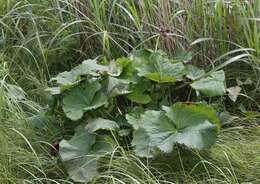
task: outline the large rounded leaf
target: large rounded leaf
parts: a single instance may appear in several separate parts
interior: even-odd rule
[[[190,105],[178,103],[170,107],[164,107],[162,111],[155,111],[151,110],[147,111],[139,117],[128,116],[128,120],[130,124],[134,125],[135,128],[133,141],[132,144],[135,148],[135,152],[142,157],[150,157],[154,152],[157,148],[163,152],[168,153],[172,151],[175,144],[183,144],[190,148],[201,149],[207,148],[214,144],[217,138],[218,126],[220,126],[220,123],[214,110],[210,107],[206,105]],[[144,132],[141,137],[140,131]]]
[[[153,81],[160,83],[164,83],[180,81],[186,73],[186,69],[182,62],[175,62],[167,58],[166,56],[159,52],[154,52],[149,50],[143,49],[145,50],[141,50],[133,52],[131,58],[137,71],[138,71],[138,76],[145,77]]]
[[[101,73],[107,72],[109,71],[109,67],[104,65],[101,65],[97,63],[97,60],[89,60],[91,59],[83,61],[83,63],[77,66],[70,71],[66,71],[59,74],[55,77],[51,78],[51,81],[55,81],[59,86],[57,87],[61,90],[59,91],[62,92],[72,87],[81,79],[81,76],[87,75],[96,76],[94,77],[100,76]],[[51,93],[53,89],[51,87],[50,89]]]
[[[225,78],[225,74],[223,70],[215,72],[214,72],[207,77],[203,78],[200,79],[192,83],[191,86],[192,88],[201,93],[204,95],[211,96],[211,97],[216,96],[221,96],[225,94],[226,92]]]
[[[81,126],[77,128],[75,135],[68,141],[63,139],[60,143],[60,149],[59,151],[61,159],[71,179],[77,182],[87,182],[91,181],[94,177],[98,175],[98,166],[97,168],[98,159],[109,153],[113,150],[112,144],[108,141],[109,137],[102,137],[91,134]]]
[[[84,85],[73,88],[73,89],[66,93],[63,99],[63,109],[67,117],[74,121],[79,119],[83,116],[84,112],[101,107],[102,106],[107,103],[107,97],[100,91],[101,87],[101,86],[98,81],[89,81],[84,84]]]

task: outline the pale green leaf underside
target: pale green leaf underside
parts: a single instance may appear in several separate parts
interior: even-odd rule
[[[214,72],[207,77],[201,79],[192,83],[191,86],[194,89],[204,95],[213,97],[214,96],[221,96],[225,94],[226,92],[225,78],[225,74],[223,70],[215,72]]]
[[[85,128],[89,131],[87,132],[93,133],[97,132],[99,130],[109,130],[107,131],[118,129],[119,127],[117,123],[113,121],[101,118],[97,118],[99,119],[90,120]]]

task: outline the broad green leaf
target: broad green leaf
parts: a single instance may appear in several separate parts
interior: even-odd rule
[[[160,83],[173,83],[177,81],[175,77],[174,76],[170,76],[166,75],[166,77],[164,74],[157,72],[153,72],[155,73],[149,73],[145,75],[145,77],[153,81]]]
[[[101,75],[101,74],[109,71],[109,67],[104,65],[101,65],[97,63],[97,60],[84,60],[83,63],[74,68],[70,71],[66,71],[59,74],[55,77],[50,80],[53,81],[54,81],[59,85],[59,90],[57,90],[58,88],[52,88],[48,90],[53,94],[59,94],[66,90],[71,88],[80,81],[82,76],[88,75],[97,77]]]
[[[144,112],[144,109],[140,107],[137,107],[133,108],[131,112],[126,115],[126,118],[128,122],[134,129],[134,130],[138,130],[141,126],[140,121],[141,114],[145,113]]]
[[[191,86],[192,88],[201,93],[204,95],[213,97],[214,96],[221,96],[225,94],[226,92],[225,78],[225,74],[223,70],[215,72],[214,72],[207,77],[200,79],[199,80],[192,83]]]
[[[79,119],[83,116],[84,112],[91,110],[96,109],[106,104],[107,101],[107,97],[99,90],[101,90],[101,86],[98,81],[89,81],[84,84],[84,85],[76,87],[66,93],[63,99],[63,110],[68,118],[69,118],[74,121]]]
[[[127,119],[129,123],[133,125],[135,129],[134,134],[133,142],[132,143],[135,148],[137,155],[146,157],[150,155],[157,148],[163,152],[168,153],[172,152],[175,144],[183,144],[190,148],[201,149],[207,148],[214,144],[216,140],[218,130],[218,126],[221,126],[215,111],[211,107],[202,104],[198,105],[189,105],[178,103],[170,107],[164,107],[162,111],[157,111],[151,110],[147,111],[138,118],[138,116],[134,117],[128,115]],[[151,150],[151,152],[146,151],[147,155],[145,155],[143,150]],[[146,134],[140,135],[143,130]]]
[[[183,126],[187,126],[189,125],[191,118],[193,121],[193,119],[197,122],[208,120],[212,123],[214,124],[220,129],[221,124],[216,112],[210,105],[202,104],[189,104],[181,103],[177,103],[170,107],[163,106],[163,110],[166,112],[166,116],[173,121],[176,119],[178,119],[178,121],[189,123],[188,124]]]
[[[131,93],[131,90],[130,92],[129,87],[130,81],[124,79],[120,79],[113,77],[109,77],[108,82],[108,91],[110,95],[110,96],[114,97],[115,96],[127,94]]]
[[[131,83],[135,83],[139,80],[139,76],[138,78],[137,73],[132,61],[130,59],[126,58],[120,58],[117,60],[117,64],[122,68],[122,71],[119,77],[117,78],[122,79],[129,81],[131,81]]]
[[[152,143],[150,138],[147,133],[144,129],[141,128],[135,131],[134,131],[133,135],[133,139],[131,143],[133,145],[135,149],[134,150],[137,155],[141,157],[152,158],[154,156],[156,149],[156,148],[153,143]]]
[[[139,91],[135,91],[130,94],[126,96],[128,97],[127,98],[132,101],[139,104],[146,104],[150,103],[152,99],[151,98],[149,95],[142,93]]]
[[[97,77],[109,71],[109,67],[106,65],[102,65],[97,63],[97,60],[92,60],[88,59],[90,60],[86,60],[80,65],[79,65],[72,70],[73,73],[73,70],[76,74],[81,75],[86,75],[95,76]]]
[[[137,84],[133,84],[131,88],[131,93],[127,95],[127,98],[132,101],[139,104],[148,104],[152,100],[150,96],[147,93],[147,91],[151,89],[151,83],[149,81],[145,80],[140,80],[136,82],[138,83]]]
[[[89,131],[87,132],[94,133],[100,130],[109,130],[107,131],[118,129],[119,127],[117,123],[113,121],[101,118],[97,118],[99,119],[90,120],[86,127],[85,128]]]
[[[78,127],[74,136],[69,140],[62,140],[60,143],[60,149],[59,151],[61,159],[71,179],[76,182],[80,182],[85,183],[91,181],[94,177],[99,175],[98,170],[98,159],[105,155],[109,153],[114,149],[111,143],[109,143],[108,138],[104,137],[97,136],[93,134],[91,134],[81,126]]]
[[[201,77],[205,74],[205,71],[204,70],[192,65],[188,65],[187,68],[187,74],[186,76],[188,79],[195,80]]]
[[[131,58],[138,73],[138,76],[143,77],[145,77],[153,81],[160,83],[164,83],[180,81],[186,73],[186,69],[182,62],[177,62],[177,63],[172,60],[168,59],[166,56],[159,52],[155,52],[148,50],[138,50],[140,51],[136,51],[132,54]]]
[[[185,62],[186,63],[192,60],[192,52],[182,51],[178,51],[176,57],[174,59]]]
[[[122,57],[123,58],[119,58],[115,61],[112,61],[109,63],[108,70],[109,68],[108,73],[110,76],[116,77],[120,76],[123,72],[127,70],[128,64],[129,66],[130,60],[128,58]]]
[[[66,71],[59,74],[55,77],[51,79],[51,81],[55,81],[57,84],[62,85],[73,85],[78,79],[79,81],[80,76],[80,73],[79,73],[74,70],[70,71]]]

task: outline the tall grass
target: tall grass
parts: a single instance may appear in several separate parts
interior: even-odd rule
[[[259,111],[260,89],[260,47],[259,43],[260,35],[260,0],[250,1],[232,0],[228,1],[218,0],[211,1],[205,0],[138,0],[90,0],[86,1],[76,0],[0,0],[0,121],[0,183],[71,183],[66,179],[66,174],[59,165],[56,157],[52,157],[49,153],[52,144],[62,137],[63,130],[59,127],[57,131],[52,131],[64,123],[59,120],[52,121],[45,127],[45,131],[35,129],[30,118],[40,115],[48,105],[49,97],[45,91],[50,77],[61,71],[67,70],[76,65],[86,58],[104,57],[109,60],[129,54],[132,50],[144,47],[167,52],[171,56],[183,56],[183,51],[191,51],[193,55],[192,63],[205,67],[209,72],[222,68],[226,70],[228,85],[235,86],[238,79],[242,81],[249,79],[253,82],[248,86],[243,86],[243,91],[237,103],[232,103],[223,97],[226,106],[221,105],[221,110],[227,109],[236,113],[243,109],[247,113],[253,111]],[[218,144],[206,156],[202,153],[192,152],[176,153],[165,160],[161,159],[150,162],[137,158],[131,153],[117,152],[106,166],[110,169],[92,183],[224,183],[259,182],[259,176],[255,171],[260,168],[259,151],[259,123],[252,122],[256,119],[251,117],[250,121],[242,120],[233,125],[235,129],[224,130],[220,137]],[[8,84],[14,84],[20,86],[25,93],[26,99],[9,98]],[[184,154],[193,155],[192,160],[190,155],[185,159]]]

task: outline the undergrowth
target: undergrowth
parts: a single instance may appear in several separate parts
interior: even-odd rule
[[[185,0],[142,0],[138,1],[102,0],[81,1],[77,0],[0,0],[0,157],[0,183],[6,184],[27,183],[73,183],[69,178],[60,161],[55,147],[60,140],[64,138],[68,139],[73,132],[74,125],[67,125],[60,111],[56,111],[56,117],[45,118],[46,110],[52,105],[53,99],[45,90],[50,85],[49,80],[60,72],[71,69],[81,63],[84,59],[93,58],[109,60],[127,55],[136,49],[149,48],[156,51],[162,50],[172,57],[184,57],[185,52],[193,55],[192,64],[202,67],[207,71],[223,68],[226,74],[226,79],[229,86],[242,88],[234,102],[226,95],[218,99],[207,99],[219,111],[229,111],[232,115],[230,122],[224,125],[218,137],[217,143],[210,149],[201,151],[179,148],[172,153],[161,158],[150,160],[140,158],[127,148],[118,145],[111,156],[104,157],[99,176],[90,183],[152,183],[240,183],[245,182],[260,183],[260,177],[258,173],[260,169],[260,130],[259,126],[260,76],[259,44],[260,30],[259,18],[260,14],[260,1],[238,0],[225,1],[219,0],[214,1],[200,0],[193,1]]]

